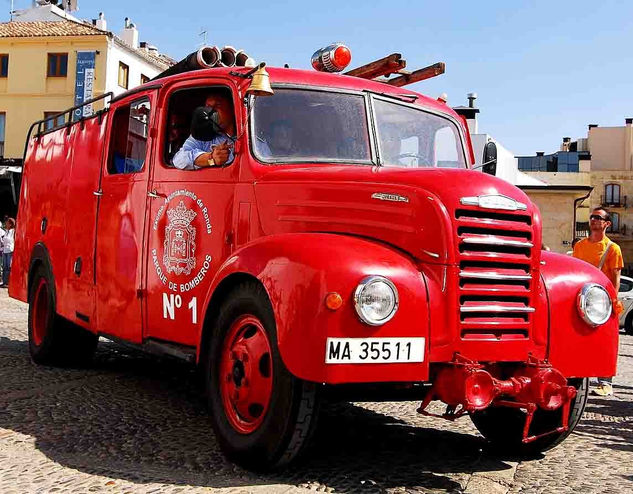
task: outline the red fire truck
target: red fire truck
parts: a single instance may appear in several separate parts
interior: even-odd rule
[[[187,359],[201,368],[216,436],[228,457],[252,469],[276,469],[295,459],[310,441],[322,396],[330,393],[356,400],[406,399],[422,401],[418,411],[430,416],[429,402],[440,399],[447,407],[441,417],[452,420],[466,414],[492,445],[520,454],[548,450],[569,435],[579,421],[587,399],[589,377],[615,374],[619,320],[612,311],[615,289],[601,272],[581,261],[542,250],[540,211],[519,188],[473,168],[474,160],[466,123],[446,104],[402,87],[444,71],[442,63],[409,73],[398,54],[337,75],[349,59],[347,48],[335,45],[314,54],[315,71],[259,67],[220,67],[225,54],[205,47],[154,80],[116,97],[106,95],[67,111],[68,123],[47,131],[46,120],[34,123],[27,139],[10,295],[29,304],[29,348],[35,363],[68,365],[89,361],[100,336],[151,352]],[[220,93],[232,104],[236,133],[227,137],[232,159],[222,166],[175,168],[174,155],[190,132],[191,117],[210,95]],[[102,103],[104,108],[84,116],[86,105]],[[222,132],[212,107],[206,117]]]

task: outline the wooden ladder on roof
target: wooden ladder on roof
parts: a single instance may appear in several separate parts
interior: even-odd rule
[[[412,72],[405,70],[406,62],[398,52],[385,57],[346,72],[344,75],[353,76],[385,83],[393,86],[400,87],[434,77],[445,73],[445,62],[439,62]],[[384,78],[396,73],[398,76],[390,79]]]

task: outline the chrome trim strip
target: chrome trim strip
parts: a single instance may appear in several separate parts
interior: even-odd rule
[[[476,306],[460,307],[460,312],[465,313],[485,312],[508,313],[530,313],[535,312],[535,308],[531,307],[514,307],[494,305],[483,305],[481,306]]]
[[[497,280],[515,280],[520,281],[527,280],[531,280],[532,276],[529,274],[521,275],[507,274],[491,272],[472,272],[460,271],[459,276],[462,278],[490,279]]]
[[[430,256],[435,258],[439,258],[440,256],[440,255],[431,251],[425,250],[426,249],[421,249],[423,253],[424,253]]]
[[[393,193],[376,192],[371,195],[371,198],[384,201],[399,202],[403,202],[408,203],[409,201],[408,197]]]
[[[507,196],[500,194],[489,194],[480,196],[462,197],[459,202],[463,205],[476,206],[483,209],[487,209],[509,211],[527,211],[527,205]],[[490,206],[482,205],[482,198],[485,203],[486,198],[501,198],[507,201],[507,206],[492,207]]]
[[[487,244],[491,245],[512,246],[530,248],[534,247],[533,243],[525,241],[513,240],[508,240],[504,239],[494,236],[480,237],[465,237],[460,240],[464,243],[473,244]]]

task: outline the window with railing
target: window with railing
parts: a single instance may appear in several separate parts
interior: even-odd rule
[[[625,233],[626,230],[622,231],[623,229],[621,224],[620,223],[620,215],[617,213],[611,212],[610,214],[611,220],[611,224],[607,229],[607,233]]]
[[[601,203],[605,206],[616,207],[626,207],[626,196],[621,196],[621,188],[619,184],[610,183],[605,185],[605,192],[601,199]]]
[[[589,226],[589,222],[576,222],[575,231],[575,238],[584,238],[589,236],[590,231]]]

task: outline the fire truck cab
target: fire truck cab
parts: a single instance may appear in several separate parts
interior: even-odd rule
[[[328,389],[372,399],[399,394],[422,400],[421,414],[433,399],[448,405],[442,417],[452,419],[468,413],[486,439],[517,454],[553,448],[575,428],[586,402],[589,376],[614,375],[617,353],[618,321],[611,308],[616,295],[608,278],[587,263],[541,250],[541,219],[537,207],[516,186],[471,168],[474,164],[468,131],[463,120],[445,103],[376,79],[387,71],[346,75],[282,68],[217,67],[167,74],[111,100],[100,110],[50,131],[36,121],[27,140],[10,295],[29,303],[29,346],[35,362],[65,364],[89,361],[101,336],[199,364],[204,376],[214,428],[227,456],[252,469],[271,469],[286,465],[300,454],[311,437],[321,397]],[[223,166],[176,167],[173,160],[191,131],[191,117],[212,93],[228,100],[234,113],[235,134],[225,136],[232,156]],[[219,132],[213,107],[207,109],[208,124]]]

